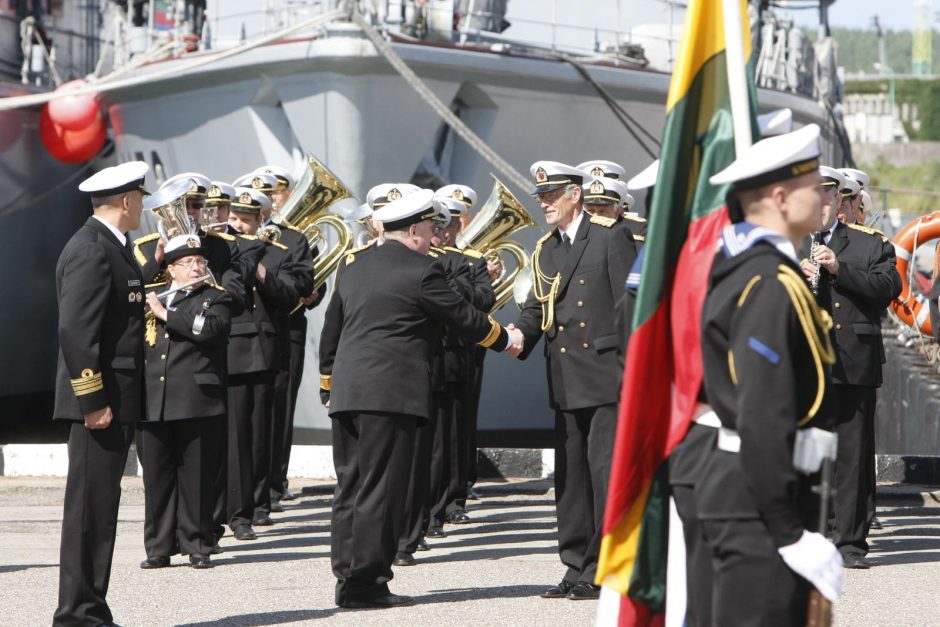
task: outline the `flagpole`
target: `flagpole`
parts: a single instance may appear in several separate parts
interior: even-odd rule
[[[726,46],[725,51],[730,100],[735,142],[735,152],[738,156],[753,143],[746,69],[746,60],[744,56],[744,43],[741,35],[743,28],[741,9],[741,0],[722,0]]]

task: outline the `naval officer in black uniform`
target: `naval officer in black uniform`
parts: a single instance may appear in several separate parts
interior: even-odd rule
[[[68,444],[69,460],[61,538],[59,597],[53,625],[64,626],[112,624],[113,618],[106,600],[114,545],[121,489],[120,483],[136,422],[144,418],[143,355],[143,278],[129,248],[126,233],[139,227],[143,207],[144,179],[149,168],[144,162],[130,162],[100,171],[80,184],[78,189],[90,195],[94,213],[67,243],[57,262],[56,284],[59,313],[58,338],[60,347],[57,370],[54,419],[71,421]]]
[[[728,203],[740,221],[723,229],[720,250],[713,263],[702,315],[702,341],[705,393],[721,424],[716,447],[707,458],[702,476],[695,488],[698,513],[713,554],[714,582],[712,625],[805,625],[811,585],[832,601],[841,593],[842,571],[838,551],[822,534],[809,530],[818,527],[818,496],[812,492],[812,473],[819,465],[795,463],[795,442],[806,437],[831,451],[835,447],[830,433],[809,428],[828,412],[829,365],[835,358],[829,338],[830,317],[817,307],[799,269],[795,245],[821,225],[818,126],[810,125],[792,133],[763,140],[747,149],[732,165],[710,179],[712,185],[734,184]]]
[[[636,200],[630,193],[626,183],[623,179],[626,170],[617,163],[605,160],[592,160],[578,165],[577,168],[585,173],[584,190],[584,208],[590,214],[615,219],[621,227],[629,228],[638,248],[644,243],[647,226],[647,220],[632,210]],[[604,192],[593,182],[597,179],[602,179]],[[594,185],[595,192],[591,192],[590,185]]]
[[[533,256],[534,289],[523,308],[516,325],[526,338],[521,358],[528,356],[544,333],[550,405],[555,411],[555,478],[560,557],[567,570],[560,583],[541,594],[544,598],[596,599],[600,588],[594,584],[616,427],[619,377],[617,355],[618,337],[614,306],[636,257],[636,246],[628,229],[616,228],[614,219],[587,216],[583,210],[583,171],[557,162],[539,161],[530,166],[539,203],[552,230],[537,243]]]
[[[255,540],[253,526],[271,525],[269,482],[274,379],[284,360],[283,346],[278,343],[276,311],[294,307],[299,298],[287,254],[287,248],[282,243],[261,241],[256,234],[261,226],[263,207],[270,207],[271,200],[262,192],[246,188],[236,188],[236,196],[230,207],[229,225],[238,234],[236,241],[243,257],[250,260],[254,266],[245,278],[245,304],[234,308],[227,357],[228,375],[228,490],[227,497],[228,523],[237,540]]]
[[[885,358],[880,322],[889,304],[901,291],[901,278],[897,271],[893,245],[878,231],[855,223],[860,183],[846,176],[839,195],[835,186],[827,186],[829,197],[824,206],[824,226],[818,234],[814,260],[818,265],[803,263],[804,274],[818,284],[817,303],[833,317],[837,360],[832,372],[836,401],[835,430],[839,436],[833,503],[835,526],[834,538],[847,568],[867,569],[871,564],[864,558],[869,548],[867,539],[874,501],[875,475],[874,418],[877,388],[882,384],[882,368]],[[811,244],[808,240],[803,244],[804,256],[809,257]],[[830,180],[845,172],[830,172]],[[837,215],[844,217],[844,223],[837,219]]]
[[[147,557],[141,564],[142,569],[169,567],[171,554],[188,555],[193,568],[211,568],[209,555],[215,546],[214,512],[220,453],[226,415],[225,386],[226,346],[231,323],[231,299],[223,288],[207,280],[207,264],[199,238],[194,235],[181,235],[170,240],[164,249],[168,281],[156,288],[179,291],[168,294],[164,305],[153,290],[147,293],[146,300],[149,309],[145,331],[147,410],[146,420],[140,424],[141,440],[146,453],[142,458],[145,495],[144,541]]]
[[[385,243],[347,256],[337,275],[334,292],[327,310],[320,345],[321,395],[331,414],[337,486],[333,502],[331,553],[333,571],[337,579],[335,601],[341,607],[388,607],[412,604],[412,598],[390,594],[391,567],[401,532],[405,494],[411,469],[416,424],[427,421],[431,411],[431,360],[442,322],[483,346],[499,350],[514,346],[521,351],[521,337],[517,331],[511,335],[491,318],[472,307],[449,286],[439,263],[427,254],[439,212],[428,189],[403,196],[375,212],[374,218],[384,223]]]

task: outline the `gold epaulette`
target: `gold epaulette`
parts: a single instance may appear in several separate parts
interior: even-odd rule
[[[69,380],[76,396],[82,396],[103,390],[102,374],[100,372],[96,373],[90,368],[83,369],[79,378]]]
[[[279,242],[267,242],[271,245],[279,248],[283,250],[288,250],[287,246]]]
[[[647,219],[643,218],[639,216],[629,215],[628,213],[624,213],[622,217],[627,220],[629,220],[640,223],[647,223]]]
[[[645,237],[646,236],[642,235],[633,234],[633,238],[635,242],[641,242],[645,243]]]
[[[236,237],[231,234],[223,232],[211,231],[207,231],[206,233],[208,236],[220,238],[227,241],[235,241]]]
[[[879,230],[865,225],[855,224],[845,224],[850,228],[863,232],[867,234],[876,236],[881,237],[884,243],[888,243],[889,240],[885,234]]]
[[[227,292],[226,288],[216,283],[212,282],[209,282],[205,284],[210,287],[211,287],[223,292]]]
[[[617,223],[616,219],[596,215],[592,215],[589,222],[603,226],[606,228],[611,228]]]
[[[320,377],[320,388],[329,391],[331,390],[331,379],[332,379],[331,375],[327,375],[321,374]]]
[[[145,285],[146,290],[159,288],[160,287],[164,287],[167,285],[167,281],[159,281],[161,282],[157,282],[150,284]]]
[[[259,238],[255,235],[251,234],[239,234],[238,237],[241,237],[245,239],[252,240],[256,240]]]
[[[355,255],[360,252],[364,251],[370,248],[376,244],[377,240],[373,238],[373,240],[366,244],[352,249],[347,252],[345,259],[345,265],[351,264],[355,259]]]
[[[429,250],[427,254],[431,257],[435,259],[437,259],[440,257],[440,253],[437,252],[433,250]]]
[[[446,247],[441,247],[431,246],[429,249],[430,251],[435,253],[438,255],[442,255],[446,252]]]
[[[152,241],[157,240],[161,237],[159,233],[155,233],[138,238],[134,240],[133,253],[135,258],[141,266],[146,265],[147,259],[141,249],[141,245]]]

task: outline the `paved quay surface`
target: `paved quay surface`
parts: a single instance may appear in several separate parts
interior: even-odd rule
[[[126,478],[124,485],[109,598],[117,622],[126,626],[252,626],[315,623],[357,625],[592,625],[596,603],[539,599],[537,593],[558,581],[563,573],[556,551],[556,526],[550,481],[529,481],[482,485],[484,500],[470,503],[475,525],[447,526],[449,537],[435,541],[431,552],[418,553],[419,566],[397,569],[391,590],[417,597],[417,606],[392,610],[348,611],[333,606],[333,580],[329,564],[329,483],[296,480],[291,488],[307,487],[306,493],[283,513],[273,515],[278,524],[260,531],[256,542],[236,542],[229,536],[221,540],[226,553],[212,558],[217,567],[202,571],[190,569],[186,560],[176,555],[171,568],[145,571],[137,566],[143,558],[143,493],[140,479]],[[873,534],[871,560],[878,566],[868,571],[847,571],[846,595],[836,608],[836,625],[940,625],[940,615],[934,602],[940,578],[940,500],[926,488],[888,491],[878,512],[887,528]],[[56,604],[59,539],[64,479],[0,478],[0,604],[3,624],[48,625]]]

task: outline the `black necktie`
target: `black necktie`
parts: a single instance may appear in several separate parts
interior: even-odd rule
[[[566,250],[570,250],[571,244],[571,240],[567,234],[568,233],[562,233],[562,240]]]

